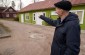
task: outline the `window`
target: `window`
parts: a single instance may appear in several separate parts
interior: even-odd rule
[[[81,22],[83,17],[82,16],[82,11],[78,11],[77,14],[79,17],[79,19]]]
[[[52,10],[51,15],[59,15],[55,12],[57,11],[53,11]]]
[[[9,14],[6,14],[6,17],[9,17]]]
[[[83,24],[84,14],[84,10],[72,10],[70,11],[78,15],[80,22],[80,24]]]
[[[69,11],[76,14],[78,13],[74,10],[71,10],[73,11]]]
[[[29,14],[25,14],[25,19],[28,20],[29,18]]]
[[[27,12],[25,15],[25,19],[28,20],[29,18],[29,14]]]
[[[35,21],[35,13],[33,13],[33,21]]]
[[[14,10],[10,9],[8,10],[11,12]]]
[[[17,17],[17,15],[15,14],[13,14],[13,17]]]

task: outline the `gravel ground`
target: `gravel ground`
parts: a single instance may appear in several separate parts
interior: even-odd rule
[[[50,48],[53,36],[54,31],[54,27],[48,26],[41,26],[37,25],[25,24],[13,21],[10,21],[0,20],[1,24],[2,23],[9,28],[10,28],[11,32],[11,37],[7,38],[0,39],[0,55],[50,55]],[[85,53],[85,40],[84,42],[85,38],[85,36],[84,38],[85,33],[82,33],[81,36],[81,51],[80,55],[85,55],[84,51]]]

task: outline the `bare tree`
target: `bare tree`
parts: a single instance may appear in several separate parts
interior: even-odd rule
[[[1,4],[2,2],[3,6],[8,7],[8,5],[9,5],[11,1],[9,0],[1,0]]]

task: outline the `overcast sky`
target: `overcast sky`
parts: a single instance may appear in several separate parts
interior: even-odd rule
[[[20,0],[7,0],[7,1],[9,2],[5,2],[10,6],[11,6],[11,2],[14,1],[15,3],[15,9],[17,10],[21,9],[19,8],[20,4]],[[24,7],[34,2],[34,0],[21,0],[22,4],[22,7]],[[45,1],[43,0],[35,0],[38,1]],[[3,1],[6,1],[6,0],[3,0]],[[1,2],[2,0],[1,0],[0,0]]]
[[[24,7],[30,4],[31,3],[33,3],[33,0],[21,0],[22,2],[23,6]],[[19,10],[17,9],[19,9],[20,1],[20,0],[11,0],[11,1],[15,1],[15,5],[16,3],[15,9]]]
[[[17,10],[21,9],[19,8],[20,4],[20,0],[12,0],[7,0],[7,3],[6,0],[3,0],[4,3],[2,3],[2,0],[0,0],[0,6],[4,6],[4,4],[8,6],[11,6],[12,2],[13,1],[15,2],[15,9]],[[32,1],[34,0],[21,0],[22,3],[22,7],[24,7],[34,2]]]

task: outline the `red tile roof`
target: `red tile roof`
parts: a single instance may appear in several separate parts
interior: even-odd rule
[[[74,5],[78,5],[85,4],[85,0],[71,0],[71,3]]]
[[[36,10],[41,10],[46,9],[55,8],[54,5],[54,3],[61,1],[59,0],[45,0],[47,1],[38,2],[31,4],[20,10],[20,12],[23,12]],[[85,4],[85,0],[71,0],[72,4],[75,5]]]

